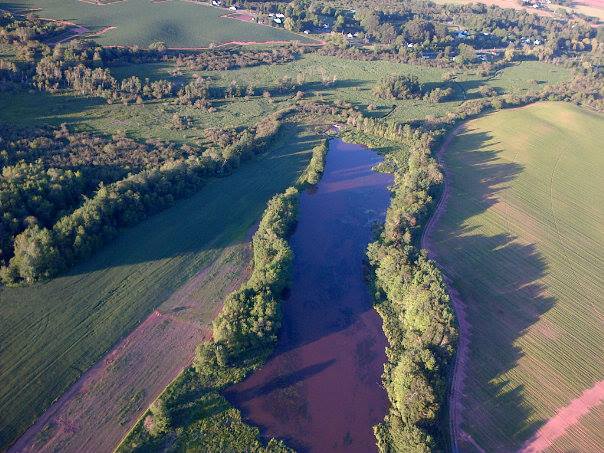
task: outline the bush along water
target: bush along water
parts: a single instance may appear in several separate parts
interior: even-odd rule
[[[169,442],[176,447],[194,446],[201,451],[291,452],[282,441],[272,439],[264,446],[259,440],[259,430],[244,423],[239,412],[222,395],[223,389],[240,381],[264,363],[272,352],[276,342],[281,322],[280,301],[289,283],[293,257],[288,239],[295,229],[300,191],[306,186],[318,183],[323,170],[328,145],[326,140],[313,149],[313,154],[308,166],[295,185],[270,199],[252,241],[252,272],[247,282],[227,297],[221,312],[213,322],[213,340],[198,344],[192,366],[188,368],[160,395],[118,447],[119,452],[142,451],[160,448]]]
[[[394,174],[391,203],[388,209],[383,229],[377,240],[368,246],[367,254],[372,272],[376,309],[383,320],[383,329],[388,341],[387,358],[382,378],[390,403],[388,412],[383,422],[374,427],[378,447],[381,452],[426,452],[444,450],[447,435],[443,408],[446,404],[447,377],[454,353],[457,335],[452,308],[440,271],[417,246],[422,224],[432,200],[432,195],[443,179],[430,150],[434,142],[434,134],[417,129],[363,118],[359,116],[348,121],[360,134],[355,134],[356,140],[364,134],[375,135],[396,143],[396,150],[386,155],[380,169]]]

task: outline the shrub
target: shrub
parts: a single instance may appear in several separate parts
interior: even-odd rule
[[[382,99],[411,99],[420,97],[422,92],[422,86],[419,82],[417,76],[397,75],[385,77],[374,86],[373,93]]]

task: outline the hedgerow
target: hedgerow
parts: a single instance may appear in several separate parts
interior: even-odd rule
[[[210,451],[292,452],[282,441],[271,439],[266,446],[260,443],[258,429],[245,424],[239,411],[231,406],[221,393],[224,388],[240,381],[264,363],[273,349],[281,323],[280,300],[289,282],[293,255],[287,240],[295,228],[300,190],[304,185],[317,183],[323,171],[328,145],[325,141],[314,149],[311,161],[296,185],[273,197],[268,203],[252,241],[252,256],[253,270],[247,282],[227,297],[222,310],[213,323],[213,340],[197,346],[193,364],[178,377],[149,408],[118,448],[122,452],[138,451],[159,448],[174,434],[173,446],[194,446],[200,450]],[[219,407],[219,411],[208,411],[206,407]],[[192,421],[192,414],[198,417]]]
[[[8,265],[0,267],[0,280],[7,285],[22,282],[28,283],[53,277],[78,261],[89,256],[117,234],[119,229],[139,223],[150,215],[171,206],[174,201],[191,195],[202,187],[208,178],[228,174],[244,161],[265,150],[280,129],[283,113],[278,113],[258,123],[254,134],[245,135],[222,151],[222,158],[217,160],[207,156],[193,156],[175,161],[167,161],[157,168],[147,169],[118,181],[101,187],[76,210],[61,217],[49,228],[35,224],[28,227],[14,238],[14,251]]]
[[[453,357],[457,334],[450,302],[439,270],[416,245],[423,219],[431,202],[434,189],[442,180],[442,176],[429,150],[433,142],[433,134],[409,127],[385,123],[357,116],[347,121],[358,130],[394,141],[400,145],[399,150],[388,154],[381,168],[394,174],[393,194],[383,229],[378,239],[368,246],[367,254],[373,273],[376,309],[383,320],[383,329],[388,341],[387,358],[382,378],[391,405],[383,422],[374,427],[378,447],[381,452],[426,452],[442,449],[445,435],[442,424],[442,409],[446,400],[447,371]]]

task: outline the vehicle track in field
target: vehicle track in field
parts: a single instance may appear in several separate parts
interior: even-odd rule
[[[451,450],[455,453],[459,453],[458,441],[462,440],[471,444],[479,451],[483,452],[469,434],[465,433],[461,427],[462,418],[461,413],[463,406],[462,402],[465,373],[469,352],[469,332],[470,326],[467,316],[464,303],[452,284],[451,280],[447,275],[447,269],[440,265],[457,321],[459,334],[451,380],[449,403],[449,427],[451,442]],[[465,122],[456,127],[448,134],[435,155],[443,173],[443,190],[436,206],[421,236],[421,248],[427,250],[430,258],[436,261],[437,255],[432,243],[430,237],[438,221],[444,212],[450,195],[450,188],[448,183],[449,175],[442,159],[444,154],[457,134],[465,128]]]

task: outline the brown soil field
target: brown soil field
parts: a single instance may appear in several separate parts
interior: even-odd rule
[[[602,427],[604,423],[604,404],[601,404],[593,409],[576,424],[568,429],[565,433],[543,451],[547,453],[591,452],[602,452],[604,444],[604,431]]]
[[[559,410],[557,414],[538,430],[532,438],[528,440],[522,450],[525,453],[538,453],[553,445],[554,441],[564,436],[568,430],[577,425],[581,419],[604,402],[604,381],[600,381],[593,387],[587,390],[578,398],[574,400],[567,406]],[[583,451],[596,451],[594,450],[580,450]],[[600,445],[603,449],[604,445]]]
[[[45,452],[80,453],[84,451],[99,453],[112,451],[134,423],[161,392],[191,361],[197,344],[211,335],[210,323],[221,307],[221,302],[227,294],[240,285],[247,277],[246,265],[249,259],[249,247],[243,243],[226,249],[215,262],[192,278],[166,301],[90,370],[84,374],[72,388],[51,406],[23,436],[10,448],[8,452]]]

